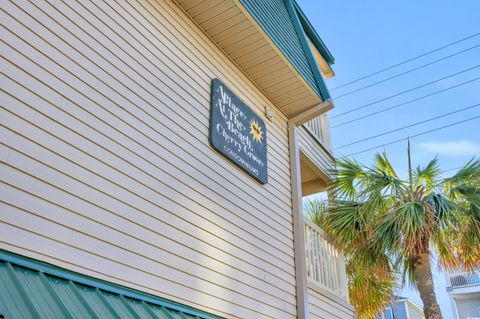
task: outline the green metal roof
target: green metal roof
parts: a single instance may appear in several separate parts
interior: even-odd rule
[[[41,262],[0,250],[0,315],[7,319],[56,318],[95,318],[108,319],[112,318],[159,319],[220,319],[220,318],[186,306],[134,290],[88,277]]]
[[[314,91],[318,95],[324,100],[328,99],[330,95],[326,87],[325,83],[313,54],[307,41],[307,35],[329,64],[333,63],[333,57],[323,43],[294,0],[240,0],[242,4],[248,11],[271,39],[283,54],[310,86]]]

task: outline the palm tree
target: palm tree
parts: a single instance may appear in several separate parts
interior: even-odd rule
[[[368,168],[354,160],[345,158],[339,159],[332,173],[333,179],[330,193],[334,195],[329,207],[323,210],[320,205],[310,207],[310,215],[328,235],[327,239],[343,252],[347,259],[347,274],[349,278],[349,295],[351,301],[361,318],[372,318],[389,304],[396,288],[399,275],[403,280],[402,284],[410,284],[417,288],[424,305],[423,309],[426,319],[438,319],[442,317],[435,295],[431,270],[431,260],[435,255],[442,270],[451,270],[461,268],[465,270],[479,269],[480,265],[480,160],[473,159],[460,169],[451,177],[443,178],[436,157],[424,167],[412,169],[409,156],[409,180],[400,179],[385,154],[376,154],[374,165]]]

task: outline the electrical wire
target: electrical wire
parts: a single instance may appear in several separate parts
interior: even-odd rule
[[[340,117],[351,113],[379,103],[399,96],[419,89],[427,86],[455,76],[472,70],[480,67],[480,64],[474,66],[455,73],[437,79],[420,85],[410,89],[394,94],[378,100],[371,102],[361,106],[357,107],[336,115],[332,117],[332,119]]]
[[[347,157],[359,154],[382,147],[394,144],[410,139],[427,134],[443,129],[457,125],[474,120],[480,118],[480,115],[473,117],[460,121],[452,123],[426,131],[421,132],[410,136],[389,142],[379,145],[372,147],[353,153],[347,155]]]
[[[332,128],[336,128],[348,124],[379,114],[408,104],[414,102],[418,101],[431,96],[450,90],[467,84],[476,81],[480,80],[480,77],[479,77],[445,88],[417,98],[398,104],[379,110],[351,120],[346,121],[336,125],[333,125]]]
[[[444,173],[456,170],[463,168],[463,166],[458,166],[458,167],[446,169],[447,170],[442,170],[441,173]]]
[[[424,120],[413,123],[396,129],[384,132],[381,133],[376,135],[365,138],[346,144],[340,146],[335,148],[335,150],[353,145],[386,135],[403,130],[407,128],[413,127],[422,124],[435,120],[440,118],[458,113],[464,111],[475,108],[479,106],[480,106],[480,103],[473,105],[459,109],[458,110],[447,113],[437,116]]]
[[[434,53],[451,46],[462,42],[477,36],[480,35],[480,32],[479,32],[461,39],[440,47],[436,49],[429,51],[414,57],[388,67],[382,69],[367,75],[361,77],[346,83],[340,85],[329,90],[333,91],[342,87],[355,83],[364,79],[369,78],[380,73],[382,73],[386,71],[415,60],[430,54]]]
[[[448,59],[469,51],[477,48],[480,47],[480,44],[452,54],[433,61],[414,68],[406,71],[378,81],[368,85],[359,88],[340,95],[333,97],[337,100],[341,98],[358,92],[374,86],[410,73],[423,68],[434,64]]]

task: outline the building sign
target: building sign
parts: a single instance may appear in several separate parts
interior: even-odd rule
[[[266,127],[264,121],[244,103],[227,87],[222,82],[217,79],[213,79],[211,89],[209,138],[211,146],[238,166],[247,173],[263,184],[267,184],[267,136]]]

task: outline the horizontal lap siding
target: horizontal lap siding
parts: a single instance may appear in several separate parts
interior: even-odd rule
[[[354,314],[352,310],[332,300],[325,296],[310,288],[308,290],[308,294],[310,309],[310,313],[311,319],[354,319]],[[347,303],[345,300],[345,304]]]
[[[150,0],[80,1],[25,1],[5,1],[0,12],[2,67],[0,101],[0,234],[0,247],[18,252],[87,274],[169,298],[230,318],[296,318],[296,311],[291,210],[286,119],[279,113],[273,121],[266,120],[268,135],[269,184],[261,186],[213,150],[208,143],[208,127],[210,80],[219,77],[259,115],[270,102],[254,86],[188,18],[173,2]]]
[[[333,160],[318,142],[305,127],[301,126],[299,128],[299,146],[302,153],[319,168],[321,169],[323,173],[327,175],[332,166]]]

